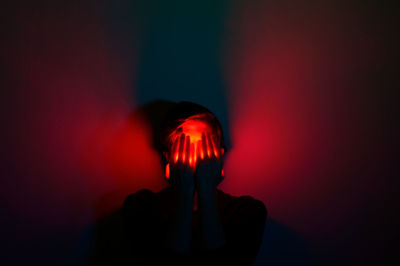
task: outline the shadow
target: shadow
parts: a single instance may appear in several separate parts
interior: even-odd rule
[[[263,241],[258,254],[253,265],[255,266],[264,265],[277,265],[281,266],[292,265],[303,265],[312,266],[317,265],[316,261],[313,259],[304,242],[294,231],[273,219],[268,219],[266,223],[263,237]],[[126,232],[123,225],[122,214],[122,210],[120,209],[97,221],[94,227],[94,235],[95,239],[93,249],[86,265],[136,265],[134,248],[126,237]]]
[[[95,265],[136,265],[134,250],[127,236],[124,226],[121,207],[105,216],[96,220],[94,223],[89,225],[81,232],[78,244],[75,247],[75,249],[69,259],[64,265],[84,266]]]
[[[108,193],[99,198],[96,204],[94,213],[98,218],[94,224],[86,231],[86,242],[92,249],[85,249],[89,254],[83,256],[84,265],[135,265],[135,251],[131,243],[127,237],[127,233],[124,227],[121,208],[124,198],[138,189],[132,189],[132,191],[115,191],[112,193]],[[315,265],[314,261],[301,237],[288,227],[281,224],[274,219],[268,218],[265,225],[263,241],[255,261],[254,265]],[[132,113],[133,117],[139,115],[145,118],[151,127],[153,142],[153,146],[157,145],[157,138],[156,133],[159,129],[167,110],[175,104],[169,101],[158,100],[142,106]],[[88,241],[91,237],[93,242]]]
[[[253,265],[255,266],[262,265],[267,265],[272,266],[277,265],[281,266],[304,265],[310,266],[317,265],[310,253],[301,237],[288,227],[281,224],[277,221],[271,218],[268,218],[265,225],[263,239],[259,252]]]
[[[107,7],[107,34],[110,39],[110,45],[114,52],[130,64],[132,73],[130,82],[133,102],[141,104],[149,103],[158,99],[196,102],[211,110],[219,119],[225,132],[225,144],[230,148],[229,123],[227,93],[227,85],[221,60],[224,54],[226,23],[232,3],[226,0],[202,1],[201,6],[187,1],[179,0],[174,2],[153,0],[123,0],[117,4],[111,1]]]
[[[128,238],[124,227],[122,213],[122,209],[118,209],[107,216],[98,220],[95,224],[94,229],[94,242],[93,249],[90,256],[88,258],[87,265],[135,265],[135,252]]]
[[[93,213],[96,220],[92,225],[88,226],[81,235],[80,242],[74,256],[68,265],[136,265],[135,257],[136,257],[135,251],[131,241],[127,237],[127,233],[123,224],[122,209],[122,205],[124,200],[129,194],[134,193],[139,189],[152,185],[143,183],[141,186],[132,186],[129,188],[122,188],[118,190],[114,190],[103,195],[96,201]],[[160,127],[166,113],[175,103],[169,101],[157,100],[141,106],[133,111],[128,120],[139,118],[144,119],[150,128],[149,134],[152,134],[151,138],[153,145],[153,150],[158,144],[158,138],[155,132],[159,132]],[[139,177],[131,177],[132,180],[142,179]],[[164,181],[160,175],[160,183]]]
[[[132,113],[132,117],[139,116],[145,119],[150,127],[150,131],[152,140],[152,145],[155,150],[159,145],[159,140],[157,134],[154,132],[160,132],[161,125],[168,110],[173,107],[176,103],[171,101],[161,100],[155,100],[145,104],[143,104]]]

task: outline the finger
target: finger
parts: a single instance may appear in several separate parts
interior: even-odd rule
[[[179,137],[176,137],[173,143],[170,154],[170,158],[172,159],[171,161],[175,163],[178,161],[179,155]]]
[[[183,159],[183,162],[189,163],[190,153],[190,136],[186,136],[185,145],[185,151]]]
[[[198,143],[194,142],[196,143],[192,143],[194,144],[193,155],[193,166],[195,166],[197,162],[198,154]]]
[[[168,180],[170,177],[170,165],[169,162],[166,166],[165,172],[165,176]]]
[[[203,132],[202,135],[202,137],[201,142],[202,140],[202,145],[201,158],[204,159],[205,157],[206,152],[207,154],[207,145],[206,136]]]
[[[185,140],[185,136],[186,135],[182,134],[180,136],[179,142],[180,140],[179,147],[179,156],[178,160],[180,159],[183,163],[184,161],[184,152]]]
[[[191,143],[190,146],[190,151],[189,164],[191,167],[194,166],[195,162],[194,163],[195,157],[194,159],[195,155],[195,143]]]
[[[206,136],[207,136],[206,140],[207,138],[207,152],[208,158],[212,158],[213,156],[213,151],[212,153],[213,146],[211,140],[210,134],[208,132]]]
[[[204,158],[204,153],[202,145],[202,140],[198,140],[197,143],[196,148],[197,146],[197,159],[200,160],[200,159],[203,160]]]
[[[219,155],[219,150],[216,143],[217,143],[217,140],[215,135],[213,135],[211,139],[212,143],[212,149],[215,157],[218,159],[220,154]]]

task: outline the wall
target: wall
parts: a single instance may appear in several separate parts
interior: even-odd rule
[[[234,195],[251,195],[265,202],[269,215],[263,245],[256,264],[285,265],[385,265],[389,260],[398,231],[397,206],[398,173],[394,145],[396,99],[394,95],[398,82],[395,70],[396,40],[395,11],[390,2],[356,1],[172,1],[126,1],[13,1],[5,4],[1,48],[2,62],[1,90],[2,122],[1,209],[2,265],[16,265],[37,262],[50,265],[83,263],[93,244],[93,223],[118,209],[125,196],[142,187],[159,190],[166,186],[156,152],[151,149],[151,126],[139,116],[128,119],[136,108],[156,100],[178,101],[187,100],[199,103],[211,109],[222,122],[230,149],[225,164],[226,178],[219,188]]]

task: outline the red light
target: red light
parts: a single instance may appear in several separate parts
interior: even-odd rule
[[[186,151],[185,153],[186,149],[186,145],[187,143],[185,138],[183,149],[182,160],[183,163],[185,163],[186,159]]]
[[[170,167],[169,162],[166,166],[165,174],[167,179],[169,179],[170,175]]]
[[[202,136],[202,133],[206,133],[213,134],[213,132],[211,128],[205,123],[201,121],[193,119],[194,118],[187,118],[184,123],[182,123],[180,127],[182,128],[182,133],[188,136],[190,136],[191,142],[196,143],[201,140]]]
[[[181,157],[182,162],[188,162],[191,167],[195,167],[199,155],[203,160],[205,157],[205,153],[210,158],[214,152],[215,157],[219,159],[219,155],[224,153],[224,150],[218,151],[219,143],[215,143],[218,139],[213,129],[206,123],[201,120],[201,115],[196,115],[186,119],[183,123],[172,132],[169,137],[171,144],[177,142],[175,146],[171,145],[172,149],[174,149],[172,152],[175,164],[179,160],[180,138],[182,134],[190,138],[190,144],[186,141],[184,142],[184,146],[182,150],[186,151],[186,146],[190,145],[190,151],[188,155],[184,151]],[[206,141],[206,151],[203,147],[202,134],[208,135],[212,138]]]

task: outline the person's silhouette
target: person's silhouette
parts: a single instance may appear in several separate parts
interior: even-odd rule
[[[165,171],[165,177],[171,186],[157,193],[144,189],[128,196],[124,202],[123,215],[129,238],[132,244],[132,250],[139,265],[154,265],[162,263],[169,265],[204,265],[208,263],[230,265],[251,265],[257,255],[262,239],[267,213],[264,203],[249,196],[234,197],[216,188],[223,179],[223,158],[226,150],[221,125],[214,115],[207,109],[197,104],[186,102],[181,102],[172,107],[166,116],[159,134],[159,141],[158,148],[161,155]]]

